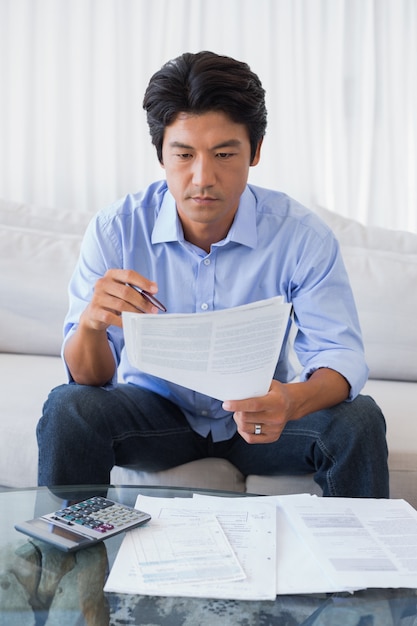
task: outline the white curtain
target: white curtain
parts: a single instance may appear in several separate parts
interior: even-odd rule
[[[151,146],[141,101],[150,76],[167,60],[186,51],[209,49],[244,60],[259,74],[267,92],[269,119],[261,163],[251,171],[251,182],[283,190],[308,206],[321,205],[366,223],[397,229],[417,230],[417,0],[0,0],[0,197],[91,214],[121,196],[163,176]]]

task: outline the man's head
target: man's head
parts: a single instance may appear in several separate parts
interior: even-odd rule
[[[266,131],[267,115],[265,103],[265,92],[257,75],[252,72],[247,64],[226,56],[222,56],[207,51],[194,54],[186,53],[168,62],[157,72],[151,78],[144,97],[143,106],[147,113],[147,119],[153,143],[156,147],[158,159],[162,163],[162,147],[165,128],[175,121],[179,113],[203,114],[212,111],[222,112],[229,116],[232,121],[246,126],[251,146],[251,160],[255,157],[258,146]]]

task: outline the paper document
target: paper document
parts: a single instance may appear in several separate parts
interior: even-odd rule
[[[295,495],[279,499],[290,523],[306,548],[312,551],[323,570],[339,591],[349,591],[368,588],[417,588],[417,511],[403,500],[352,498],[324,498],[301,495]]]
[[[196,314],[142,314],[123,312],[123,326],[127,355],[131,364],[139,370],[221,400],[234,400],[264,395],[268,392],[286,332],[291,305],[284,302],[281,295],[273,298],[229,309]]]
[[[277,541],[276,570],[276,595],[310,594],[315,593],[329,593],[341,591],[340,585],[332,577],[322,565],[321,561],[310,548],[299,536],[291,524],[285,511],[285,499],[293,496],[273,496],[272,498],[277,504]],[[284,498],[281,505],[277,502]]]
[[[403,500],[348,498],[325,498],[304,494],[299,495],[228,498],[196,495],[192,498],[158,498],[139,496],[135,506],[152,514],[152,519],[147,526],[132,530],[126,534],[105,587],[105,591],[134,594],[256,600],[273,600],[276,595],[354,591],[367,588],[417,588],[417,511]],[[170,568],[178,557],[176,581],[170,580],[170,574],[158,562],[165,559],[165,530],[171,527],[181,528],[188,539],[184,549],[188,557],[195,551],[197,568],[202,567],[200,573],[182,565],[182,552],[168,551]],[[220,542],[216,559],[216,544],[198,530],[204,519],[208,530],[215,516],[221,527],[240,566],[227,556],[228,552]],[[208,546],[214,547],[207,562],[202,565],[199,559]],[[146,577],[140,569],[143,565],[152,567],[152,577]],[[240,567],[245,577],[239,579]],[[212,580],[214,571],[219,579]]]
[[[152,514],[152,519],[145,528],[135,529],[126,534],[105,586],[105,591],[133,594],[234,599],[257,600],[273,600],[276,595],[276,549],[275,545],[276,531],[275,505],[255,498],[228,498],[196,497],[192,499],[178,498],[158,498],[139,496],[135,506]],[[180,557],[177,564],[178,574],[176,581],[170,579],[167,586],[165,572],[159,561],[166,562],[163,549],[155,549],[156,545],[163,547],[166,543],[163,534],[169,535],[173,529],[182,527],[192,554],[193,546],[197,558],[200,551],[200,543],[203,539],[200,532],[200,524],[208,516],[217,518],[242,569],[233,571],[234,579],[230,574],[231,564],[222,562],[220,553],[216,564],[214,553],[206,563],[196,562],[196,570],[202,568],[199,576],[197,571],[193,580],[189,575],[189,567],[185,572]],[[149,559],[155,565],[152,578],[142,575],[147,566],[141,554],[147,554]],[[214,572],[217,579],[213,579]]]
[[[244,579],[245,574],[230,545],[221,526],[215,516],[195,516],[185,517],[182,521],[162,519],[153,520],[152,524],[141,528],[142,532],[129,534],[126,538],[133,557],[132,566],[139,587],[145,594],[147,589],[153,591],[156,586],[167,594],[167,585],[202,582],[207,583],[217,581],[221,583]]]

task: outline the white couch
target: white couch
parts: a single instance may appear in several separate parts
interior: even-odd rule
[[[1,383],[0,406],[1,428],[0,453],[0,487],[35,487],[37,478],[37,450],[35,428],[49,389],[65,381],[64,369],[59,356],[63,320],[67,306],[67,284],[76,260],[87,217],[56,210],[0,201],[0,379]],[[417,508],[417,324],[415,320],[417,305],[417,235],[366,227],[323,209],[316,209],[338,236],[357,302],[370,370],[370,379],[362,392],[373,396],[382,408],[387,420],[391,490],[391,497],[404,498]],[[211,459],[193,463],[156,474],[141,473],[131,468],[114,468],[111,480],[116,484],[153,484],[211,488],[265,494],[305,492],[320,493],[311,476],[243,476],[225,460]]]

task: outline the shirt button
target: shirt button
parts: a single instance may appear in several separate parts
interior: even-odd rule
[[[211,262],[210,259],[206,258],[206,260],[205,258],[203,262],[206,266],[210,265]]]
[[[208,411],[206,410],[202,410],[201,413],[202,416],[206,416],[208,415]]]
[[[202,305],[201,303],[201,308],[202,310],[206,310],[208,309],[208,305],[207,303],[203,303]]]

